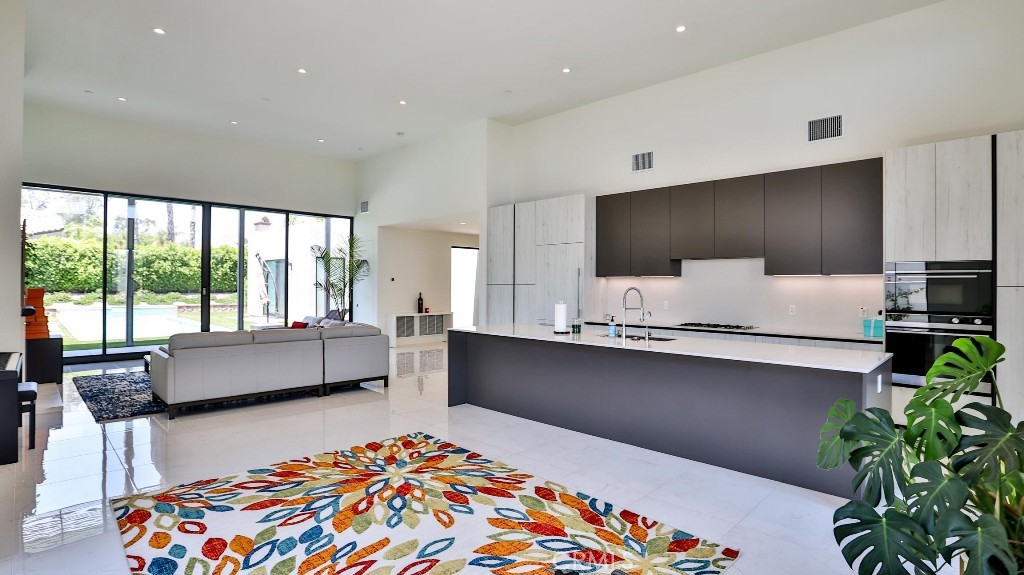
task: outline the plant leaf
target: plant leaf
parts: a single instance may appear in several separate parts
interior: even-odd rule
[[[991,372],[996,364],[1004,361],[1005,346],[986,336],[978,336],[970,338],[960,338],[951,343],[955,351],[947,352],[937,358],[933,365],[926,374],[926,385],[915,392],[915,397],[928,402],[938,397],[949,398],[949,402],[955,402],[965,393],[975,391],[984,377]]]
[[[967,484],[956,475],[946,476],[941,465],[935,461],[926,461],[913,466],[911,477],[918,480],[909,484],[904,491],[908,504],[907,510],[914,520],[922,526],[928,534],[935,534],[936,519],[950,512],[960,513],[960,509],[966,504],[969,495]]]
[[[956,447],[962,435],[962,431],[956,420],[953,406],[944,399],[937,398],[927,403],[915,397],[906,405],[907,429],[903,436],[907,444],[920,456],[927,460],[937,460],[947,458]]]
[[[980,479],[986,482],[995,482],[1003,475],[1021,469],[1021,458],[1024,454],[1024,421],[1015,427],[1012,423],[1010,414],[997,407],[974,402],[957,412],[957,420],[964,427],[979,430],[982,434],[964,435],[960,440],[955,452],[963,452],[952,458],[950,462],[953,468],[969,483],[975,483]],[[974,411],[983,417],[978,417],[968,412]]]
[[[817,466],[821,469],[835,469],[849,460],[852,449],[856,446],[857,442],[845,439],[841,435],[841,430],[853,418],[856,408],[853,401],[846,399],[839,399],[828,411],[827,418],[820,432],[820,443],[817,456]]]
[[[1017,572],[1017,564],[1010,549],[1005,529],[996,518],[988,514],[983,514],[978,517],[977,521],[973,521],[962,513],[958,513],[950,519],[946,535],[956,540],[941,549],[942,556],[949,562],[958,555],[965,554],[968,559],[964,575],[992,575]],[[994,563],[1002,565],[1003,569],[997,571]]]
[[[905,575],[907,571],[904,561],[914,566],[923,574],[934,575],[935,550],[931,548],[923,527],[908,516],[890,508],[881,516],[869,505],[861,501],[853,500],[837,510],[834,515],[834,535],[848,564],[852,567],[857,559],[862,558],[857,570],[860,575]]]
[[[896,428],[891,416],[886,410],[879,408],[870,408],[854,415],[848,424],[843,427],[841,434],[845,439],[862,444],[851,452],[850,461],[856,471],[853,481],[853,487],[855,491],[863,489],[862,499],[873,506],[877,506],[881,503],[891,505],[894,501],[896,488],[905,488],[907,480],[904,468],[905,461],[903,436]]]

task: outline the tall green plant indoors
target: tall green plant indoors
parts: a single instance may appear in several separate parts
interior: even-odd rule
[[[311,246],[311,252],[323,274],[323,279],[315,281],[315,285],[317,289],[324,291],[339,310],[348,309],[349,318],[352,318],[352,295],[355,285],[369,276],[370,270],[370,264],[364,257],[364,243],[356,234],[350,234],[345,242],[336,246],[333,250],[320,246]]]
[[[821,469],[832,469],[848,463],[856,470],[852,486],[859,496],[834,512],[834,534],[846,561],[861,574],[931,574],[958,561],[962,572],[972,575],[1018,574],[1024,571],[1024,422],[1014,425],[1004,408],[993,368],[1004,359],[1005,346],[990,338],[982,336],[955,340],[952,349],[939,357],[926,375],[926,385],[918,390],[905,409],[907,429],[897,429],[889,412],[878,407],[856,412],[852,401],[841,399],[829,410],[816,460]],[[956,411],[951,404],[979,387],[983,379],[990,380],[996,404],[973,402]]]

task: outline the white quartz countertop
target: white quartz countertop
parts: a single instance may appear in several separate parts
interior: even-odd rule
[[[637,341],[627,340],[625,349],[739,361],[868,374],[891,357],[890,353],[861,351],[739,341],[682,337],[670,341],[651,341],[648,346],[643,340]],[[600,331],[584,329],[582,334],[568,335],[555,335],[550,326],[522,324],[503,324],[450,329],[455,331],[569,344],[602,347],[623,347],[621,336],[613,341]]]
[[[646,327],[653,329],[671,330],[681,332],[691,331],[702,332],[787,337],[798,338],[836,340],[883,344],[883,338],[867,337],[863,336],[863,329],[827,329],[823,328],[759,327],[745,330],[692,327],[685,327],[677,325],[648,323]],[[598,321],[587,321],[588,325],[604,326],[608,322]],[[627,322],[630,328],[640,329],[641,325],[637,323]]]

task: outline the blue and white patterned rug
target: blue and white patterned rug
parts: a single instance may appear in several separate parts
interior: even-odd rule
[[[74,377],[73,381],[97,423],[142,416],[166,411],[166,404],[152,394],[150,375],[142,371]]]

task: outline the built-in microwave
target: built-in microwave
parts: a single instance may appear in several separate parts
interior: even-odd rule
[[[886,305],[885,340],[886,351],[893,354],[893,384],[920,387],[925,384],[925,375],[937,358],[950,349],[956,339],[980,335],[991,335],[993,328],[993,298],[994,290],[991,261],[947,261],[943,262],[891,262],[886,264],[885,277]],[[989,389],[978,389],[983,395]]]
[[[992,317],[993,291],[992,261],[944,261],[940,262],[891,262],[886,264],[885,272],[886,314],[892,316],[907,313],[941,314]]]

